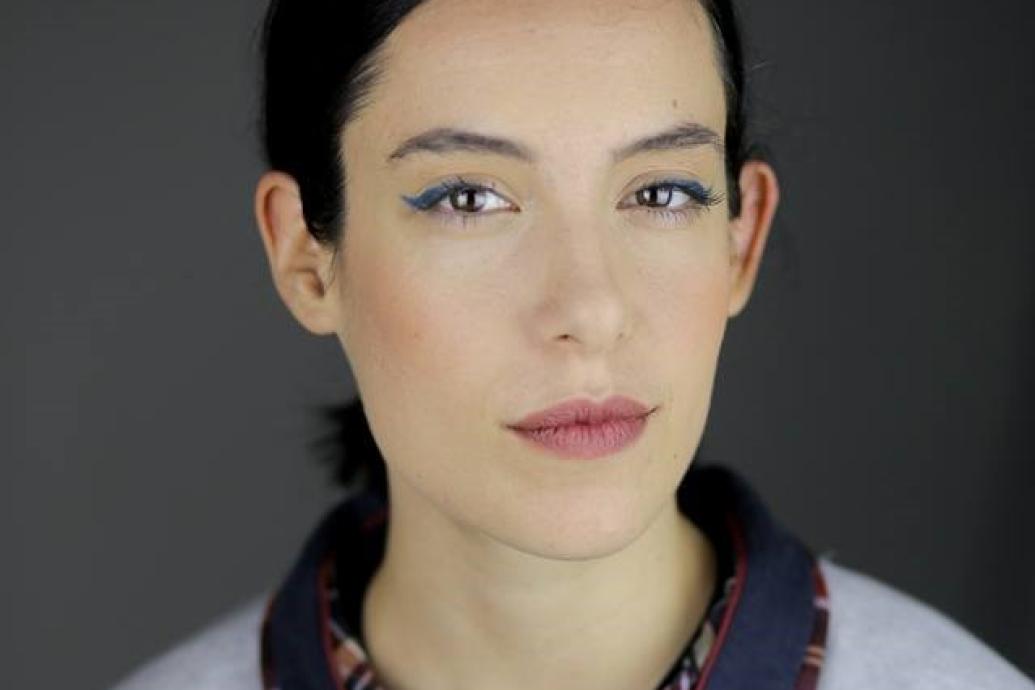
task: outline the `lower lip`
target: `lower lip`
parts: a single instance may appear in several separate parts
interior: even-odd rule
[[[539,450],[544,450],[566,457],[582,459],[592,459],[607,456],[618,452],[634,443],[642,433],[647,423],[648,415],[636,418],[620,419],[598,424],[578,424],[533,430],[511,429]]]

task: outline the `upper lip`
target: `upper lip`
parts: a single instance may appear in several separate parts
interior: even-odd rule
[[[619,395],[614,395],[599,403],[587,398],[570,399],[545,409],[531,413],[509,427],[521,430],[531,430],[562,426],[578,423],[585,424],[598,424],[614,420],[642,417],[656,410],[635,399]]]

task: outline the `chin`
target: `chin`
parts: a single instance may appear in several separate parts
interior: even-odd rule
[[[653,512],[635,501],[635,495],[629,492],[601,491],[584,491],[574,495],[555,494],[549,498],[541,497],[531,505],[511,506],[509,500],[501,502],[494,511],[496,521],[495,538],[522,552],[556,560],[589,560],[604,557],[621,551],[638,538],[649,525]]]

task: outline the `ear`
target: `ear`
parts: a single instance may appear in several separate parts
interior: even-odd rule
[[[300,192],[297,184],[292,176],[276,171],[268,171],[258,180],[254,202],[254,211],[276,289],[284,303],[303,327],[316,335],[326,335],[334,332],[339,313],[336,304],[337,291],[330,289],[332,251],[322,246],[308,231],[303,214]]]
[[[775,172],[770,165],[762,161],[750,160],[743,165],[739,178],[741,197],[740,215],[730,221],[730,293],[729,314],[731,318],[739,314],[747,304],[756,280],[762,256],[779,200],[779,188]]]

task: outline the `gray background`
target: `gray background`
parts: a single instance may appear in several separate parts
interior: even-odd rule
[[[262,7],[256,1],[5,1],[0,12],[0,198],[4,231],[0,235],[0,445],[4,512],[2,665],[5,688],[104,688],[137,663],[278,581],[314,521],[336,495],[304,444],[318,431],[305,406],[351,396],[351,376],[335,340],[314,338],[297,326],[275,295],[251,213],[251,193],[261,169],[254,140],[254,34]],[[759,104],[783,183],[784,201],[752,304],[730,327],[720,366],[704,452],[747,473],[782,520],[813,545],[944,610],[1027,672],[1035,675],[1035,363],[1035,236],[1030,199],[1035,155],[1031,62],[1032,3],[862,0],[753,2],[747,18]]]

